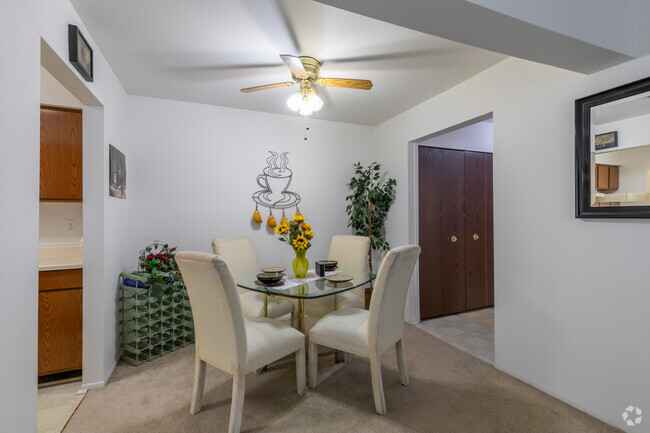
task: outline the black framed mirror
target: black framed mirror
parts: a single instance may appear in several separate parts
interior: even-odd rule
[[[579,99],[575,101],[575,122],[576,136],[575,140],[576,162],[576,218],[650,218],[650,77]]]

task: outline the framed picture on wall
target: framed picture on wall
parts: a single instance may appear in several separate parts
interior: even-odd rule
[[[124,199],[126,198],[126,174],[125,155],[113,146],[109,144],[109,195],[113,197]]]
[[[69,24],[68,32],[69,54],[69,60],[86,81],[93,82],[93,51],[84,37],[79,30],[77,26]]]
[[[601,150],[609,148],[613,148],[618,146],[617,131],[613,131],[607,133],[595,135],[595,150]]]

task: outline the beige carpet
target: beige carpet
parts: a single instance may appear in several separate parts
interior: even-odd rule
[[[301,398],[295,392],[295,369],[293,359],[287,358],[269,366],[268,371],[260,375],[247,375],[242,432],[434,432],[447,433],[462,432],[591,433],[619,431],[495,369],[491,366],[439,340],[416,327],[406,325],[405,330],[405,345],[411,383],[407,387],[400,386],[394,351],[390,351],[382,357],[382,368],[388,413],[384,417],[375,414],[372,396],[368,361],[354,356],[350,364],[334,364],[331,357],[321,358],[319,369],[322,383]],[[70,433],[227,432],[232,381],[227,374],[208,366],[203,409],[197,416],[188,414],[193,375],[193,345],[138,368],[121,363],[105,388],[90,390],[63,432]]]

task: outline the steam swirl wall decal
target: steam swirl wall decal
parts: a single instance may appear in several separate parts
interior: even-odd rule
[[[257,183],[263,189],[253,193],[252,198],[256,205],[255,211],[253,215],[253,220],[257,223],[261,223],[262,219],[258,209],[259,205],[269,208],[268,226],[272,227],[276,227],[276,221],[273,215],[273,209],[282,209],[282,220],[283,222],[286,218],[284,209],[296,207],[296,212],[299,213],[298,205],[301,199],[297,193],[288,190],[292,180],[293,171],[288,168],[289,159],[288,152],[279,153],[272,151],[268,152],[272,155],[267,158],[267,167],[263,169],[263,172],[257,176]]]

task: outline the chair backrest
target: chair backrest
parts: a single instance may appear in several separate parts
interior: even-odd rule
[[[405,305],[408,288],[415,265],[422,249],[416,245],[407,245],[391,249],[384,258],[378,271],[369,309],[369,346],[382,352],[402,338]]]
[[[247,344],[244,320],[240,299],[232,273],[223,259],[215,255],[198,252],[179,252],[175,256],[188,292],[194,321],[196,349],[202,359],[224,371],[232,373],[235,367],[244,368],[247,354]]]
[[[342,269],[348,269],[368,272],[368,262],[369,238],[364,236],[346,235],[334,235],[331,241],[328,255],[328,259],[339,261],[338,266]],[[365,301],[365,288],[361,287],[351,291]]]
[[[253,245],[249,237],[248,236],[237,237],[217,239],[212,239],[212,247],[213,253],[221,257],[228,265],[234,276],[237,277],[258,272],[259,270]],[[239,293],[245,293],[246,289],[238,289]]]

